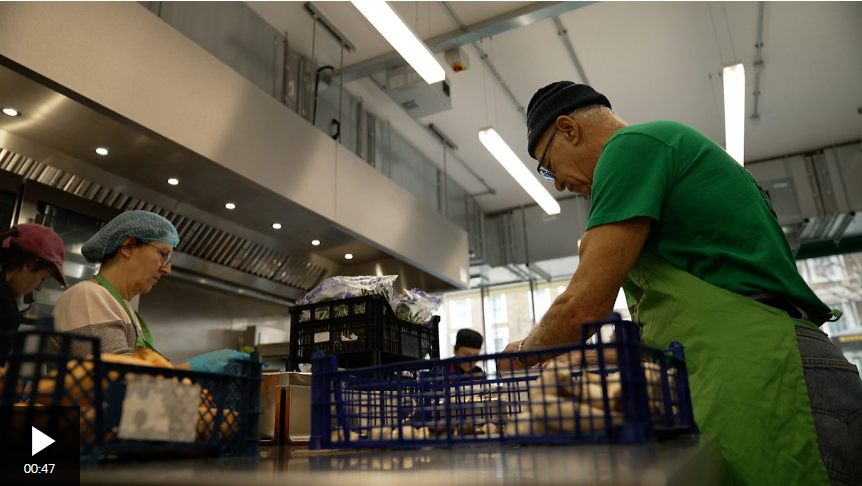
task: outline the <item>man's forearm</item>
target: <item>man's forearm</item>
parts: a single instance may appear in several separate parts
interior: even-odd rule
[[[521,346],[521,350],[527,350],[581,342],[581,323],[604,319],[611,311],[625,276],[637,260],[652,224],[652,219],[641,217],[618,223],[599,226],[587,231],[581,241],[579,266],[565,291],[555,300],[541,321],[530,333]]]
[[[570,301],[572,297],[560,296],[549,309],[538,325],[534,327],[523,343],[522,350],[528,350],[582,342],[581,335],[581,323],[601,319],[607,316],[610,310],[599,310],[594,308],[590,311],[585,311],[588,306],[579,306],[577,302]],[[526,364],[535,365],[534,360],[527,360]]]
[[[596,312],[587,314],[575,310],[570,312],[569,308],[577,307],[577,303],[570,303],[566,300],[558,299],[548,310],[538,325],[534,327],[526,339],[522,349],[532,349],[548,347],[557,345],[581,342],[581,323],[605,317],[607,312],[599,317]]]

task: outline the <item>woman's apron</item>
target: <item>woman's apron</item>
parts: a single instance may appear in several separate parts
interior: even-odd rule
[[[667,263],[650,252],[644,251],[629,274],[624,287],[633,319],[643,325],[643,339],[646,344],[663,349],[673,340],[684,345],[696,422],[701,432],[718,436],[725,460],[726,469],[725,484],[778,485],[829,485],[829,480],[820,453],[794,328],[798,326],[819,330],[814,323],[791,318],[784,312],[712,285]]]
[[[139,314],[135,311],[135,316],[140,327],[134,325],[135,321],[131,313],[124,300],[117,290],[101,275],[97,275],[93,278],[109,292],[122,307],[127,314],[135,329],[136,337],[135,347],[139,347],[143,346],[161,355],[153,346],[151,335],[146,324]]]

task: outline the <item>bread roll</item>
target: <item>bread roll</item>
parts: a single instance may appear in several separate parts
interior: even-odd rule
[[[413,440],[415,437],[415,429],[411,426],[405,425],[401,427],[400,439],[409,440]],[[398,429],[393,429],[393,438],[399,438]]]
[[[572,369],[566,365],[551,361],[548,365],[539,378],[531,383],[529,395],[531,401],[542,401],[544,396],[565,397],[569,397],[573,396],[574,392],[572,373]]]
[[[345,436],[343,429],[339,429],[331,432],[331,442],[345,442]],[[360,437],[358,433],[353,431],[350,431],[347,436],[351,442],[359,441]]]
[[[132,356],[146,362],[150,366],[169,368],[173,368],[173,365],[165,358],[160,354],[148,348],[141,346],[135,348]]]
[[[370,429],[369,436],[371,440],[390,440],[392,437],[392,429],[387,426],[382,427],[373,427]]]
[[[213,432],[214,425],[213,424],[216,416],[219,412],[218,408],[199,406],[198,410],[199,416],[197,425],[198,437],[199,441],[205,441],[209,440]],[[221,437],[222,441],[226,441],[236,433],[239,429],[239,420],[235,411],[228,409],[224,409],[220,412],[224,415],[220,425]]]
[[[538,435],[544,433],[545,430],[543,421],[533,421],[529,410],[525,410],[516,416],[513,420],[506,424],[505,429],[506,435],[515,436],[525,436]]]

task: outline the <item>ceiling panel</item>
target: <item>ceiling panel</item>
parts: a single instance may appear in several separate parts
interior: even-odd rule
[[[753,107],[755,45],[757,36],[758,2],[599,2],[566,13],[560,16],[590,83],[608,96],[619,115],[630,124],[662,119],[674,119],[694,127],[723,146],[724,141],[722,88],[719,74],[724,63],[739,59],[745,63],[747,78],[747,113]],[[759,160],[859,139],[862,119],[862,15],[862,2],[766,2],[759,120],[746,120],[746,160]],[[477,198],[484,211],[494,212],[533,202],[480,145],[476,132],[483,126],[493,124],[532,171],[534,162],[526,155],[524,119],[486,70],[471,47],[465,48],[472,64],[466,72],[447,71],[452,85],[453,110],[421,119],[422,124],[435,123],[459,146],[457,155],[499,192],[495,194]],[[545,20],[483,40],[481,46],[524,107],[536,89],[548,83],[564,79],[580,81],[551,20]],[[357,53],[344,56],[346,66],[392,51],[349,2],[314,3],[357,47]],[[291,48],[310,55],[311,23],[300,2],[247,2],[277,29],[290,32]],[[441,2],[392,2],[397,12],[426,39],[456,29]],[[529,2],[450,2],[465,25],[474,24],[523,7]],[[405,120],[399,106],[360,83],[350,83],[346,89],[373,102],[365,104],[382,119]],[[401,122],[393,124],[441,167],[443,159],[430,136]],[[316,51],[327,63],[339,62],[338,46],[319,30]],[[450,163],[450,168],[469,193],[485,191],[479,182]]]

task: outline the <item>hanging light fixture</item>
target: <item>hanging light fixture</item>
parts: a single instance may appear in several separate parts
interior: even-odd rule
[[[740,165],[744,166],[744,142],[745,120],[745,75],[743,63],[739,60],[724,66],[722,75],[724,92],[725,133],[726,141],[726,150]]]
[[[392,46],[417,73],[429,84],[445,80],[445,71],[426,45],[422,42],[393,9],[383,0],[357,0],[351,2],[359,11]]]
[[[479,130],[479,139],[484,146],[548,215],[560,214],[561,209],[559,204],[552,196],[540,183],[496,131],[493,127],[487,127]]]

